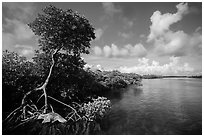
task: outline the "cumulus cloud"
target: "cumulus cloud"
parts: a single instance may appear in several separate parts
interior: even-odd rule
[[[110,49],[112,48],[106,45],[103,49],[103,50],[105,57],[107,57],[111,56],[112,49]]]
[[[186,63],[182,64],[179,57],[173,57],[173,56],[169,58],[170,62],[168,64],[160,65],[160,63],[156,61],[153,60],[152,63],[149,63],[149,59],[145,58],[142,58],[138,59],[138,63],[139,62],[136,66],[130,67],[125,67],[127,66],[121,67],[118,70],[122,72],[129,73],[136,73],[144,75],[150,74],[161,75],[185,75],[190,73],[194,71],[195,70],[191,67],[190,67],[188,63]]]
[[[155,48],[155,52],[159,54],[160,55],[179,56],[183,56],[189,54],[193,52],[198,53],[200,54],[202,42],[201,35],[201,33],[197,31],[201,28],[194,30],[196,31],[192,34],[186,34],[184,31],[180,30],[173,32],[175,31],[170,30],[170,25],[171,25],[179,21],[183,18],[183,16],[189,12],[187,3],[181,3],[177,5],[176,4],[177,12],[173,14],[171,13],[161,14],[161,12],[156,10],[153,14],[150,19],[151,19],[152,24],[150,27],[150,33],[148,37],[148,42],[152,41],[154,44]]]
[[[102,5],[104,9],[106,14],[112,16],[117,13],[123,12],[122,11],[122,10],[118,8],[115,7],[114,3],[110,2],[103,2]]]
[[[102,51],[100,47],[96,46],[93,48],[95,54],[98,56],[102,55]]]
[[[188,7],[187,3],[183,4],[185,3],[181,3],[177,5],[176,4],[177,10],[178,11],[174,14],[168,13],[162,15],[160,11],[155,11],[151,17],[150,19],[152,23],[152,25],[150,27],[150,33],[148,37],[148,41],[150,41],[162,35],[168,30],[169,30],[169,26],[181,20],[184,14],[188,13]]]
[[[99,28],[95,30],[95,34],[96,38],[95,40],[99,40],[103,34],[104,33],[103,29]]]
[[[112,57],[132,57],[130,56],[135,57],[142,57],[146,56],[147,52],[143,45],[140,43],[133,46],[130,44],[128,44],[121,48],[120,49],[117,45],[113,44],[110,46],[107,45],[102,48],[101,48],[97,46],[94,47],[93,50],[95,54],[95,55],[99,56]]]
[[[23,56],[27,56],[32,57],[32,56],[34,53],[34,48],[32,46],[26,45],[18,45],[18,44],[14,46],[19,53],[19,54]]]

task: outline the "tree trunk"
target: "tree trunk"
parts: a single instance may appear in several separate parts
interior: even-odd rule
[[[58,53],[57,52],[61,49],[56,49],[52,55],[52,64],[50,68],[49,73],[46,80],[45,81],[45,82],[40,88],[42,87],[44,94],[43,92],[45,99],[45,106],[44,113],[46,113],[48,107],[47,98],[46,87],[49,81],[53,68],[55,64],[54,55]]]
[[[50,68],[49,73],[44,83],[41,87],[34,89],[37,90],[43,90],[43,91],[44,96],[45,100],[44,104],[45,103],[44,113],[48,112],[47,111],[48,105],[47,100],[47,96],[46,87],[49,81],[53,68],[55,64],[54,55],[58,53],[57,52],[61,49],[56,49],[52,55],[52,64]]]

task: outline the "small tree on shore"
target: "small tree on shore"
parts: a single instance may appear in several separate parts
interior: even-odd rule
[[[94,29],[87,19],[76,12],[74,12],[70,9],[64,11],[64,10],[55,7],[51,5],[43,10],[44,14],[38,14],[38,16],[32,23],[28,24],[30,28],[31,28],[35,35],[39,36],[39,46],[41,51],[47,54],[51,55],[52,63],[50,67],[48,75],[44,83],[39,87],[34,90],[43,90],[43,92],[45,99],[45,106],[44,113],[46,113],[47,105],[47,96],[46,89],[54,67],[56,63],[55,58],[56,54],[60,53],[61,56],[71,56],[75,58],[73,59],[80,60],[80,55],[83,53],[87,54],[89,53],[88,49],[90,48],[90,41],[94,39],[95,38]],[[79,65],[74,67],[80,67],[80,63]],[[24,99],[22,103],[23,105],[24,101]]]
[[[18,111],[22,111],[23,116],[24,114],[24,119],[26,119],[25,113],[27,105],[26,106],[28,96],[32,93],[36,91],[43,91],[42,95],[39,99],[44,95],[44,106],[43,112],[44,114],[48,113],[47,108],[48,110],[48,103],[47,86],[53,74],[53,70],[57,62],[65,62],[72,67],[77,68],[83,68],[84,62],[81,58],[81,54],[88,54],[89,52],[90,44],[91,40],[95,39],[94,29],[87,19],[76,12],[74,12],[70,9],[66,10],[59,9],[51,5],[43,9],[43,14],[38,14],[37,18],[33,22],[28,24],[28,25],[34,33],[34,34],[38,36],[39,40],[38,39],[39,45],[39,49],[36,53],[37,57],[34,57],[34,62],[40,64],[42,57],[46,57],[43,59],[48,59],[49,65],[50,65],[48,73],[44,81],[40,86],[33,89],[27,92],[22,99],[21,106],[17,108],[12,112],[11,112],[7,118],[8,119]],[[76,110],[70,106],[52,97],[48,97],[68,107],[73,110],[73,115],[76,114]],[[68,59],[72,59],[72,61],[68,61]],[[45,56],[42,55],[47,55]]]

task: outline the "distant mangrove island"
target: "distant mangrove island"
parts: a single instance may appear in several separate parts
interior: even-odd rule
[[[143,75],[142,78],[145,79],[154,79],[167,78],[202,78],[202,75],[198,75],[186,76],[169,76],[155,75]]]

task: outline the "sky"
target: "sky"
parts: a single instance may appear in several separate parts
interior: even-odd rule
[[[85,2],[65,2],[54,3],[48,2],[23,3],[3,2],[2,5],[2,50],[14,51],[21,55],[26,56],[29,60],[33,57],[35,49],[38,49],[37,37],[33,33],[26,24],[33,21],[37,17],[37,13],[41,13],[43,8],[51,4],[59,8],[66,9],[72,8],[71,9],[78,12],[83,15],[88,19],[95,29],[96,39],[91,42],[90,54],[82,56],[87,64],[86,67],[94,68],[105,70],[118,70],[127,73],[147,74],[164,75],[200,75],[202,72],[202,3],[197,2],[193,3],[157,2],[112,2]]]

